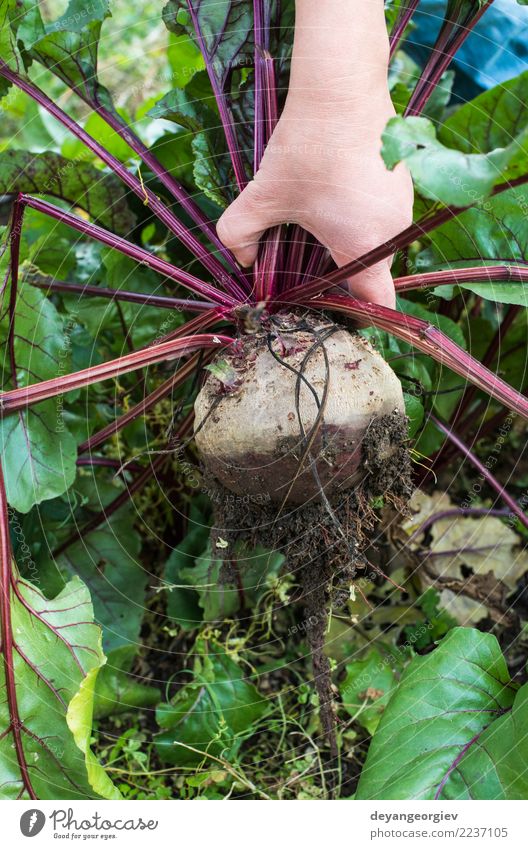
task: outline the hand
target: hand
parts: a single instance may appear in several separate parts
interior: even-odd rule
[[[404,164],[390,172],[380,156],[381,135],[386,123],[394,113],[385,81],[375,89],[378,95],[366,94],[362,102],[334,104],[331,95],[325,103],[309,101],[297,95],[288,97],[285,109],[268,145],[259,170],[254,179],[225,212],[218,223],[218,236],[244,266],[251,266],[256,259],[259,239],[269,227],[288,222],[299,224],[326,246],[338,266],[342,266],[399,233],[412,222],[413,183]],[[395,294],[390,269],[390,258],[350,278],[347,288],[354,296],[390,307],[395,306]]]

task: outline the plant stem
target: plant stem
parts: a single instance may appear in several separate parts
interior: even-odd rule
[[[255,145],[256,157],[263,154],[265,146],[271,137],[278,120],[278,108],[276,82],[273,58],[257,45],[256,50],[257,54],[256,61],[260,79],[260,96],[262,101],[261,108],[262,113],[259,117],[259,129],[262,133],[261,150]],[[255,299],[257,303],[266,302],[273,297],[277,284],[276,278],[278,261],[284,239],[284,227],[280,224],[270,230],[261,244],[258,257],[254,267],[255,285]]]
[[[489,508],[465,508],[459,507],[457,508],[447,509],[431,515],[411,534],[407,544],[426,533],[429,528],[435,523],[449,518],[464,517],[475,517],[490,516],[503,518],[508,517],[509,511],[504,508],[499,509]]]
[[[490,266],[479,266],[467,268],[456,268],[405,276],[395,279],[394,283],[397,293],[428,288],[436,286],[453,284],[460,285],[465,283],[512,282],[523,284],[528,282],[528,267],[515,265],[494,265]]]
[[[50,203],[27,195],[20,195],[19,199],[24,205],[46,214],[55,219],[92,238],[149,267],[168,278],[173,280],[196,294],[211,298],[215,303],[227,306],[233,306],[238,303],[230,296],[219,291],[209,284],[159,258],[142,248],[98,226],[61,209]]]
[[[233,255],[218,238],[215,228],[211,224],[202,210],[181,184],[172,177],[153,154],[130,128],[118,113],[112,112],[102,105],[90,102],[82,98],[99,114],[145,163],[178,202],[227,262],[243,289],[249,290],[248,281]]]
[[[204,348],[219,348],[231,345],[234,341],[231,337],[206,334],[199,334],[194,336],[176,339],[133,352],[111,361],[56,378],[51,379],[26,387],[8,391],[0,394],[0,413],[8,414],[47,399],[64,394],[74,389],[83,388],[97,382],[115,378],[119,376],[141,368],[188,354]]]
[[[447,437],[470,462],[479,471],[481,475],[488,483],[500,496],[510,509],[513,514],[520,520],[524,527],[528,528],[528,518],[515,501],[507,492],[475,454],[471,450],[455,433],[449,426],[438,419],[435,415],[430,414],[430,419],[438,429],[442,431]]]
[[[436,43],[432,49],[431,55],[422,72],[405,112],[405,116],[416,116],[421,114],[446,69],[477,23],[493,2],[493,0],[487,0],[481,5],[475,2],[476,12],[472,9],[464,15],[459,15],[458,19],[453,20],[446,18],[440,32]]]
[[[323,296],[314,299],[301,298],[295,303],[315,310],[328,309],[343,313],[361,321],[367,321],[373,326],[386,331],[420,349],[464,378],[469,380],[493,397],[528,420],[528,399],[519,393],[485,367],[434,326],[425,321],[376,304],[365,302],[349,297],[335,295]]]
[[[401,5],[399,9],[397,18],[389,37],[390,45],[390,57],[394,55],[398,48],[405,31],[419,4],[419,0],[406,0]]]
[[[177,237],[217,280],[224,288],[243,300],[245,295],[236,282],[231,279],[220,261],[200,243],[196,236],[176,218],[173,212],[160,201],[158,197],[137,178],[115,157],[111,154],[61,109],[36,86],[13,71],[0,58],[0,76],[3,76],[27,94],[61,123],[116,173],[129,189],[141,199],[152,211],[155,216]]]
[[[11,613],[11,585],[13,581],[13,565],[10,537],[8,507],[2,466],[0,461],[0,628],[5,684],[5,701],[7,705],[9,720],[9,727],[3,730],[2,736],[9,732],[12,734],[14,747],[22,778],[23,788],[31,799],[36,800],[38,797],[34,790],[30,779],[28,766],[22,740],[22,731],[23,725],[19,711],[18,704],[13,653],[13,635]]]
[[[209,302],[138,293],[120,289],[112,289],[93,285],[74,283],[56,280],[48,280],[44,277],[37,279],[32,275],[25,278],[30,285],[48,292],[60,292],[68,294],[77,294],[105,298],[120,301],[178,311],[201,312],[215,309],[216,304]]]
[[[193,0],[187,0],[187,4],[201,52],[206,64],[208,74],[219,112],[225,136],[239,191],[243,190],[248,182],[235,131],[233,119],[230,111],[225,93],[218,78],[204,39],[201,30],[200,23],[193,4]]]
[[[19,198],[14,201],[11,224],[9,231],[10,251],[9,265],[10,269],[11,283],[9,297],[9,306],[8,310],[9,316],[8,339],[8,346],[11,374],[11,378],[14,388],[18,386],[17,370],[15,352],[15,329],[19,274],[20,246],[24,212],[24,207]]]

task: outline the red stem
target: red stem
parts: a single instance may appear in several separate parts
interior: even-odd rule
[[[11,225],[9,232],[10,248],[10,257],[9,262],[11,281],[8,310],[9,314],[8,346],[11,374],[11,379],[14,387],[18,387],[17,370],[15,352],[15,329],[17,297],[18,293],[20,248],[21,235],[24,212],[24,206],[17,197],[13,206]]]
[[[213,286],[174,266],[170,263],[157,257],[144,249],[98,226],[61,209],[50,203],[27,195],[19,195],[20,201],[29,207],[39,211],[108,246],[149,267],[168,278],[173,280],[193,292],[209,298],[216,303],[226,306],[232,306],[238,304],[232,297],[217,290]]]
[[[264,152],[266,142],[265,109],[264,57],[264,53],[269,47],[264,29],[264,15],[263,0],[253,0],[254,18],[255,56],[255,82],[254,107],[255,111],[254,122],[254,172],[258,172]]]
[[[220,261],[202,245],[195,235],[177,219],[173,212],[161,202],[157,196],[138,179],[130,173],[122,163],[87,133],[36,86],[13,71],[0,58],[0,74],[27,94],[50,113],[118,175],[123,182],[149,207],[157,218],[166,225],[217,280],[227,289],[231,289],[237,298],[245,299],[245,294],[235,282],[231,279]]]
[[[0,615],[0,627],[5,683],[5,690],[9,716],[9,727],[7,731],[12,733],[18,763],[21,771],[24,788],[31,799],[39,798],[34,790],[30,779],[28,766],[23,746],[21,732],[23,725],[19,714],[13,656],[13,638],[11,612],[12,555],[10,538],[8,508],[2,466],[0,461]]]
[[[254,269],[255,283],[255,299],[257,303],[266,302],[272,298],[277,287],[276,273],[278,260],[284,237],[284,227],[280,225],[271,229],[266,235],[260,247],[259,254]],[[278,120],[278,107],[276,81],[273,58],[267,53],[257,47],[258,60],[257,65],[260,74],[262,90],[261,95],[263,116],[259,119],[263,134],[262,143],[262,155],[265,147],[271,137]]]
[[[69,294],[76,293],[83,295],[105,298],[112,300],[128,302],[140,305],[150,306],[178,311],[203,312],[215,309],[215,304],[211,302],[176,298],[163,296],[137,293],[121,289],[117,290],[94,285],[66,282],[57,280],[35,279],[28,275],[26,282],[35,287],[50,292],[61,292]]]
[[[406,6],[400,8],[397,19],[391,32],[389,37],[390,43],[390,56],[393,57],[398,48],[405,31],[419,4],[419,0],[409,0]]]
[[[136,154],[142,159],[152,172],[177,200],[183,208],[226,261],[244,290],[249,290],[248,281],[238,265],[234,256],[223,244],[218,237],[215,230],[201,209],[181,184],[176,181],[166,170],[159,161],[135,134],[118,113],[113,113],[100,104],[93,103],[83,97],[86,102],[118,133]],[[81,92],[75,91],[82,97]]]
[[[500,496],[510,509],[515,516],[520,520],[524,527],[528,528],[528,518],[515,501],[507,492],[475,454],[470,449],[455,433],[451,428],[433,415],[430,415],[430,419],[447,437],[472,464],[480,473],[481,475]]]
[[[205,60],[209,77],[219,112],[227,144],[239,191],[243,190],[247,184],[247,177],[234,127],[234,123],[225,93],[221,87],[211,60],[201,31],[200,24],[191,0],[187,0],[187,4],[201,52]]]
[[[477,517],[488,516],[506,518],[509,514],[505,508],[498,509],[488,508],[467,508],[460,507],[443,510],[429,516],[411,535],[407,543],[408,545],[416,539],[424,534],[435,523],[449,518],[464,517]]]
[[[420,349],[464,378],[469,380],[493,397],[528,420],[528,399],[519,393],[485,367],[434,326],[423,320],[378,305],[339,295],[323,296],[316,299],[299,299],[296,304],[315,309],[328,309],[340,312],[384,330]]]
[[[47,399],[64,394],[74,389],[82,388],[94,383],[117,377],[140,368],[185,355],[204,348],[219,348],[231,345],[234,341],[231,337],[206,334],[199,334],[194,336],[176,339],[133,352],[108,362],[22,388],[5,392],[0,394],[0,412],[4,414],[13,412]]]
[[[508,282],[524,283],[528,282],[528,268],[516,265],[497,265],[493,266],[480,266],[465,268],[457,268],[399,277],[394,280],[395,289],[398,293],[427,288],[439,285],[488,282]]]
[[[446,69],[477,23],[490,6],[494,0],[488,0],[476,13],[472,11],[460,21],[446,20],[441,30],[436,43],[432,49],[431,55],[422,72],[405,111],[405,116],[416,116],[421,114]]]

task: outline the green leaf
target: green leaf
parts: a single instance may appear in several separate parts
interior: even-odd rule
[[[206,128],[213,128],[215,121],[215,113],[199,100],[188,95],[187,90],[177,89],[172,90],[158,101],[147,113],[151,118],[169,120],[194,133],[202,131]]]
[[[403,114],[409,102],[410,98],[422,71],[421,66],[402,50],[398,50],[392,60],[389,70],[389,88],[395,109],[398,114]],[[442,76],[435,88],[422,113],[423,117],[429,118],[437,123],[442,119],[445,109],[451,98],[452,91],[455,75],[453,71],[447,71]]]
[[[44,24],[37,7],[29,0],[23,0],[27,11],[18,23],[17,30],[17,38],[31,57],[49,69],[88,102],[101,104],[113,110],[111,98],[106,88],[99,83],[97,75],[98,47],[102,24],[110,14],[108,0],[71,0],[63,15],[51,23]]]
[[[23,52],[21,56],[17,46],[16,37],[16,27],[19,20],[20,12],[20,7],[16,0],[0,0],[0,56],[3,61],[16,71],[19,65],[27,67],[30,63],[30,59]],[[6,94],[12,85],[2,76],[0,76],[0,99]]]
[[[425,411],[422,402],[417,397],[406,392],[404,392],[405,411],[409,421],[409,438],[413,438],[423,422]]]
[[[110,153],[122,162],[125,163],[137,156],[121,135],[102,118],[97,112],[93,112],[88,118],[84,126],[85,130],[101,145]],[[120,112],[116,110],[112,110],[115,116],[120,117]],[[121,184],[119,178],[116,178],[120,186]]]
[[[137,534],[130,532],[131,521],[130,514],[113,515],[111,523],[93,531],[65,550],[58,559],[58,565],[71,574],[79,574],[89,587],[94,607],[96,620],[103,628],[103,642],[106,652],[121,646],[137,643],[144,612],[146,586],[148,575],[138,560],[140,540]]]
[[[352,662],[346,666],[346,677],[339,687],[341,697],[345,710],[363,727],[371,734],[375,732],[396,683],[394,672],[377,650],[373,648],[364,659]]]
[[[179,88],[184,88],[196,74],[205,68],[205,62],[199,49],[187,33],[183,33],[179,35],[170,32],[167,55],[175,85]]]
[[[69,329],[53,304],[40,290],[24,280],[18,283],[14,327],[14,346],[17,380],[18,385],[25,386],[39,381],[57,377],[70,371],[70,348],[67,333]],[[4,371],[2,385],[9,383],[11,379],[10,371],[7,367],[7,338],[9,329],[8,296],[11,290],[7,289],[1,304],[4,309],[0,315],[0,351]]]
[[[506,191],[489,199],[480,207],[469,209],[455,219],[445,223],[430,234],[430,246],[418,255],[416,265],[418,272],[434,271],[449,268],[491,265],[525,264],[528,253],[528,200],[523,186]],[[465,282],[459,286],[492,301],[517,304],[527,306],[527,285],[506,280],[487,283]],[[439,292],[446,287],[438,287]]]
[[[527,793],[528,782],[525,776],[514,779],[511,772],[518,755],[510,753],[513,740],[525,762],[528,755],[528,735],[522,740],[518,734],[527,723],[526,712],[522,716],[524,694],[519,703],[497,640],[493,635],[466,628],[454,628],[432,653],[412,659],[387,707],[371,744],[356,795],[357,799],[416,799],[517,798],[521,787]],[[517,706],[515,715],[511,712],[514,699]],[[485,743],[489,738],[494,742],[489,749]]]
[[[158,688],[140,682],[137,677],[129,674],[132,663],[137,652],[137,645],[127,645],[116,649],[108,653],[106,664],[99,673],[97,678],[94,696],[94,718],[99,719],[124,713],[134,709],[152,708],[161,701],[162,694]]]
[[[181,766],[193,766],[207,760],[207,754],[229,760],[235,756],[244,738],[267,710],[267,704],[253,684],[248,679],[248,673],[215,642],[206,642],[200,638],[195,645],[195,658],[192,680],[178,691],[170,703],[160,705],[157,711],[157,722],[163,730],[156,739],[156,747],[160,757],[163,761]],[[190,750],[185,746],[191,746],[203,755]]]
[[[193,580],[185,580],[183,574],[207,548],[210,530],[208,526],[198,521],[186,535],[181,543],[175,547],[165,565],[164,580],[169,588],[167,596],[167,615],[184,629],[191,629],[198,626],[203,619],[203,610],[199,604],[199,592],[193,588]],[[189,589],[182,587],[188,583]]]
[[[224,150],[223,135],[220,129],[197,133],[192,140],[192,147],[195,158],[194,167],[194,178],[196,185],[205,195],[222,209],[227,207],[234,199],[234,192],[233,188],[235,184],[234,175],[229,156]]]
[[[434,124],[427,119],[419,117],[403,118],[398,116],[389,120],[383,135],[382,155],[388,168],[392,170],[398,162],[405,161],[412,175],[417,191],[425,198],[448,205],[463,207],[488,196],[496,184],[511,179],[526,171],[528,166],[528,130],[523,130],[507,147],[495,149],[487,153],[467,153],[447,147],[437,139]]]
[[[487,727],[479,738],[478,745],[470,748],[460,767],[461,777],[452,798],[519,800],[525,800],[528,792],[527,764],[528,752],[528,684],[524,684],[516,695],[511,711]]]
[[[59,396],[28,409],[3,417],[0,423],[0,455],[3,461],[8,502],[16,509],[25,514],[34,505],[65,492],[75,479],[77,450],[75,442],[63,420],[63,398]],[[26,386],[41,380],[56,378],[70,371],[70,347],[63,319],[42,292],[23,281],[19,284],[14,321],[14,362],[18,386]],[[3,363],[0,385],[6,388],[12,384],[12,374],[8,356],[9,304],[10,287],[6,287],[2,304],[3,311],[0,316],[0,353]]]
[[[252,62],[254,57],[253,32],[253,10],[250,3],[233,0],[217,0],[217,2],[198,2],[194,4],[199,35],[195,31],[185,2],[178,0],[169,0],[163,11],[163,19],[168,30],[179,35],[186,31],[195,40],[217,80],[222,91],[234,67]],[[182,11],[187,13],[182,17]]]
[[[54,400],[50,400],[39,404],[25,412],[20,411],[4,418],[0,423],[0,455],[4,468],[7,497],[11,506],[23,513],[27,513],[34,505],[55,497],[66,491],[74,481],[76,473],[77,446],[73,437],[65,427],[61,417],[61,409]]]
[[[268,551],[262,547],[249,548],[241,542],[237,545],[231,559],[231,566],[238,571],[238,577],[232,581],[225,582],[220,580],[222,560],[218,553],[223,547],[218,539],[218,550],[213,552],[210,543],[203,554],[196,558],[195,566],[180,570],[180,577],[183,582],[196,587],[198,593],[199,605],[203,612],[203,620],[209,622],[221,622],[242,608],[242,598],[245,605],[254,606],[265,592],[269,589],[270,583],[277,574],[285,559],[280,553]]]
[[[440,595],[434,587],[429,587],[416,601],[416,606],[423,611],[428,626],[425,630],[423,621],[411,626],[405,626],[404,632],[408,642],[417,649],[422,649],[430,646],[434,642],[445,636],[458,622],[445,610],[440,607]]]
[[[128,207],[124,189],[120,180],[114,174],[106,174],[89,163],[70,159],[50,151],[35,154],[28,151],[11,149],[0,152],[0,193],[13,194],[20,192],[47,195],[57,197],[83,209],[96,221],[115,232],[125,234],[131,231],[135,224],[135,217]]]
[[[528,125],[528,106],[526,102],[526,92],[528,85],[528,70],[518,76],[484,92],[456,109],[439,129],[438,136],[440,142],[449,147],[468,153],[488,153],[497,148],[507,147],[516,137],[520,129]]]
[[[6,666],[2,664],[0,679],[2,693],[0,707],[0,797],[5,799],[30,798],[23,781],[23,763],[36,796],[41,799],[83,799],[104,798],[119,799],[120,795],[89,748],[93,705],[93,688],[98,671],[106,661],[101,649],[100,630],[93,621],[93,613],[88,589],[76,576],[65,587],[62,592],[51,601],[44,597],[37,588],[25,581],[15,578],[17,593],[11,593],[11,628],[13,640],[12,662],[14,685],[14,703],[18,706],[19,724],[13,723],[6,696]],[[15,737],[20,739],[22,755],[15,746]]]

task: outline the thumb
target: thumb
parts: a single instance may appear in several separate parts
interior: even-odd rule
[[[217,224],[217,234],[223,244],[232,251],[239,263],[244,267],[251,266],[256,260],[258,252],[258,243],[265,231],[276,223],[272,216],[268,204],[263,196],[263,188],[253,179],[222,215]]]

